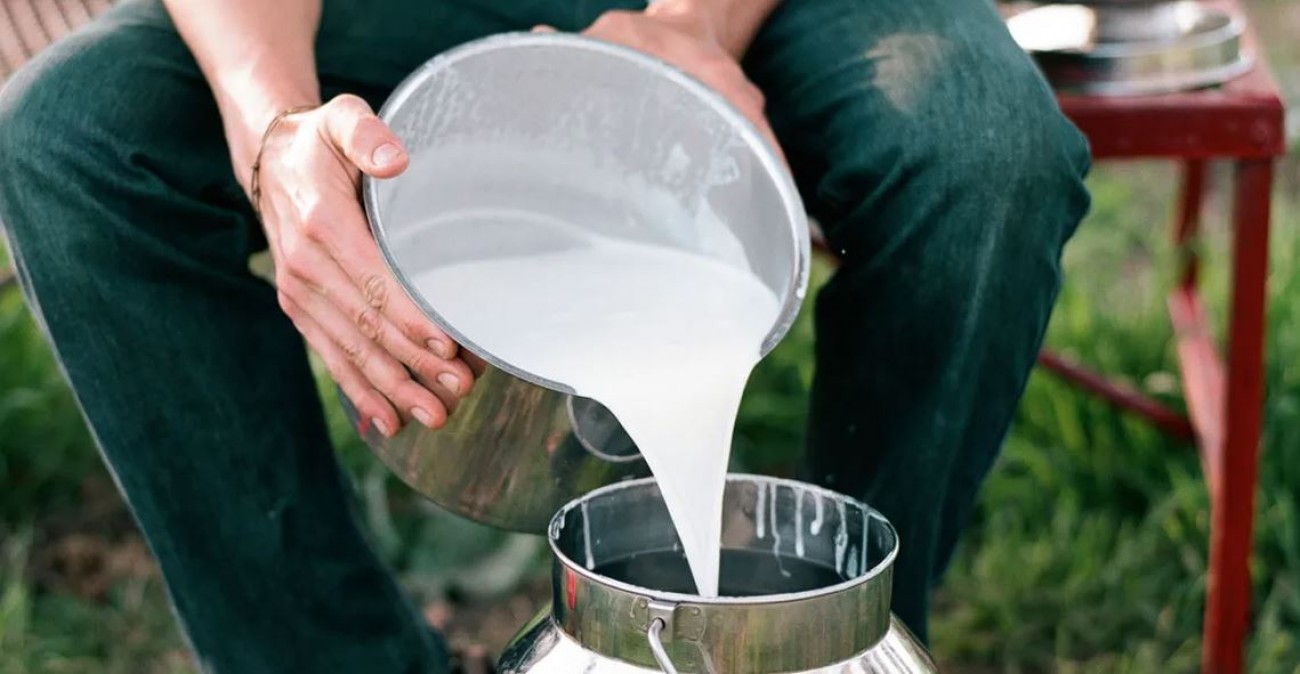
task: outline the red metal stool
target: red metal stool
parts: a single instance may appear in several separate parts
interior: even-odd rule
[[[1249,570],[1263,395],[1262,364],[1271,185],[1275,159],[1285,152],[1283,104],[1252,33],[1244,43],[1258,61],[1252,72],[1224,86],[1210,90],[1139,98],[1060,97],[1061,109],[1088,135],[1095,159],[1165,158],[1183,161],[1182,195],[1172,240],[1182,247],[1197,233],[1200,223],[1207,161],[1222,159],[1235,163],[1232,239],[1232,265],[1226,364],[1219,354],[1197,288],[1199,262],[1194,246],[1186,246],[1180,280],[1167,299],[1189,415],[1178,413],[1133,389],[1116,384],[1083,367],[1045,351],[1039,361],[1043,367],[1127,410],[1140,414],[1164,430],[1195,442],[1207,477],[1212,508],[1209,574],[1203,632],[1202,674],[1239,674],[1244,671],[1244,646],[1248,629],[1251,594]],[[1218,5],[1239,12],[1235,0]]]

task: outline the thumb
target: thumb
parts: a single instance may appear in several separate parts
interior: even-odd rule
[[[331,142],[347,159],[363,172],[376,178],[388,178],[400,174],[408,166],[409,158],[399,139],[374,113],[368,104],[360,97],[344,94],[333,99],[324,109],[325,130]]]
[[[556,28],[548,25],[542,24],[543,25],[538,25],[532,28],[531,32],[536,33],[554,33],[558,32]]]

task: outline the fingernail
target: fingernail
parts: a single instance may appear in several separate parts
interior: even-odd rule
[[[391,437],[390,430],[384,421],[376,417],[371,419],[372,425],[385,437]]]
[[[433,428],[433,420],[430,414],[425,410],[419,407],[415,407],[410,410],[411,415],[423,425],[429,428]]]
[[[392,143],[385,143],[374,150],[372,154],[372,161],[379,166],[387,166],[397,162],[401,158],[403,151],[396,145]]]
[[[427,340],[427,345],[431,351],[441,358],[447,358],[449,354],[448,352],[448,348],[445,342],[434,339]]]
[[[460,388],[460,381],[458,377],[450,373],[444,373],[437,375],[437,381],[450,391],[459,393]]]

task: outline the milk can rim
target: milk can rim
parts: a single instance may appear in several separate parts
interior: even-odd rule
[[[780,314],[761,345],[760,357],[768,355],[788,332],[797,318],[809,283],[811,250],[807,215],[792,177],[770,144],[750,121],[722,96],[692,76],[665,61],[624,46],[574,34],[555,33],[506,32],[467,42],[442,52],[431,58],[401,81],[381,107],[377,115],[387,124],[409,98],[433,73],[444,69],[463,59],[485,52],[514,47],[558,46],[599,52],[623,59],[648,71],[665,77],[697,97],[731,124],[771,178],[786,210],[788,228],[794,240],[794,288],[783,300]],[[572,395],[577,393],[571,386],[529,372],[500,358],[458,330],[423,299],[397,261],[386,235],[378,203],[379,180],[363,173],[361,182],[363,206],[373,236],[387,266],[408,296],[448,336],[495,367],[515,377],[539,386]]]
[[[724,607],[767,605],[796,602],[825,597],[866,585],[890,571],[899,552],[900,544],[896,527],[877,510],[857,499],[820,486],[790,479],[746,473],[728,473],[727,482],[743,482],[775,484],[842,500],[859,508],[869,517],[873,517],[888,528],[894,539],[892,548],[869,572],[836,584],[806,591],[741,597],[703,597],[699,595],[661,591],[636,585],[594,573],[560,550],[557,541],[563,520],[570,510],[581,507],[583,503],[610,492],[658,483],[655,477],[626,480],[595,489],[563,506],[552,519],[547,530],[547,539],[553,555],[568,569],[592,582],[632,594],[679,604]]]

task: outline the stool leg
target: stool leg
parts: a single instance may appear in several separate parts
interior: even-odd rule
[[[1212,511],[1209,579],[1204,630],[1203,674],[1241,674],[1244,670],[1244,649],[1249,620],[1251,585],[1248,566],[1251,553],[1254,499],[1262,415],[1263,382],[1262,366],[1271,182],[1273,171],[1272,160],[1245,160],[1238,163],[1235,180],[1233,265],[1227,370],[1225,445],[1217,451],[1207,448]]]
[[[1206,172],[1206,163],[1203,159],[1187,160],[1183,166],[1182,184],[1177,219],[1174,224],[1173,238],[1180,256],[1181,270],[1179,282],[1183,288],[1190,288],[1196,285],[1198,278],[1199,256],[1197,248],[1187,246],[1199,233],[1204,196]]]

